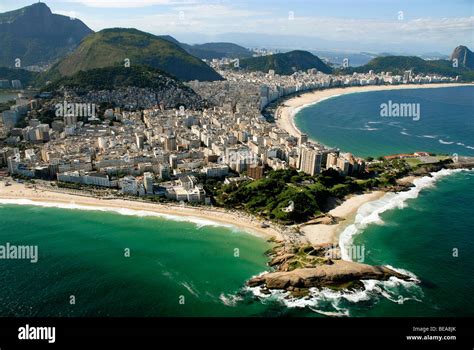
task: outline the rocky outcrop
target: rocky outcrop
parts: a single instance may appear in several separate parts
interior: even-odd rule
[[[305,297],[309,292],[309,288],[320,288],[325,287],[341,289],[356,288],[363,288],[362,280],[388,280],[391,276],[404,280],[408,280],[412,278],[384,266],[373,266],[361,263],[341,260],[339,247],[333,244],[313,245],[308,244],[296,245],[280,244],[267,253],[271,258],[269,264],[276,270],[253,278],[246,283],[251,287],[260,287],[261,293],[268,294],[272,289],[285,290],[295,297]]]
[[[374,266],[353,262],[340,260],[336,260],[329,264],[321,265],[314,268],[309,268],[297,269],[287,272],[272,272],[253,278],[247,282],[250,287],[263,286],[268,289],[283,289],[288,290],[306,288],[332,286],[340,286],[351,282],[371,279],[382,280],[387,280],[391,277],[396,277],[408,281],[410,277],[399,273],[386,267],[380,266]]]

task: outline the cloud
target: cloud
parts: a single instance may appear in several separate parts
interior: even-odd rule
[[[138,8],[157,5],[168,5],[184,3],[189,3],[194,2],[189,0],[66,0],[66,2],[75,3],[79,3],[83,5],[88,7],[103,8]]]
[[[267,16],[271,14],[270,12],[259,11],[255,11],[244,8],[241,8],[219,4],[194,4],[196,5],[174,6],[173,9],[178,12],[182,11],[188,17],[198,19],[211,19],[217,21],[225,21],[229,24],[228,20],[235,18],[246,18],[260,16]]]
[[[315,36],[327,40],[350,41],[375,41],[379,40],[387,42],[412,42],[416,40],[426,40],[433,43],[442,40],[450,42],[454,40],[472,43],[472,31],[474,27],[474,17],[450,18],[421,18],[410,20],[401,20],[350,19],[330,17],[299,17],[295,15],[294,21],[287,18],[272,18],[255,20],[245,24],[245,31],[250,32],[258,30],[269,35],[276,30],[282,34]]]
[[[399,20],[394,19],[381,19],[308,16],[295,10],[294,18],[287,12],[275,11],[270,7],[253,7],[247,4],[225,0],[209,0],[205,2],[198,0],[139,0],[135,1],[115,0],[67,0],[97,6],[147,6],[159,4],[166,5],[155,11],[151,9],[133,13],[126,10],[104,20],[104,11],[83,11],[75,15],[96,31],[108,27],[132,27],[155,34],[189,35],[196,34],[196,40],[202,34],[214,36],[227,33],[256,33],[261,34],[309,37],[308,46],[323,42],[316,40],[312,43],[311,38],[320,39],[327,43],[347,43],[346,47],[365,48],[396,47],[398,51],[430,47],[434,49],[447,50],[462,43],[474,47],[472,32],[474,25],[474,16],[468,17],[433,18],[429,17]]]

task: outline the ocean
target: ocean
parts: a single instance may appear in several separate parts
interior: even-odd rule
[[[348,226],[342,234],[341,243],[365,246],[365,263],[387,265],[413,276],[416,282],[406,282],[394,279],[385,282],[365,281],[366,291],[340,292],[327,289],[320,291],[312,290],[310,299],[292,299],[280,291],[268,296],[244,286],[247,279],[268,270],[265,251],[271,247],[265,240],[232,227],[214,226],[200,220],[176,221],[129,211],[105,212],[14,204],[0,200],[0,244],[38,245],[39,259],[36,264],[25,260],[1,260],[0,281],[0,316],[236,316],[276,317],[281,316],[333,317],[338,316],[474,316],[474,308],[469,301],[474,282],[470,275],[474,269],[473,244],[474,220],[471,209],[474,198],[474,173],[467,171],[443,171],[417,181],[416,187],[408,192],[391,194],[361,207],[353,225]],[[432,98],[437,114],[430,114],[433,122],[444,127],[427,130],[426,134],[457,141],[451,144],[444,144],[425,137],[417,137],[422,131],[405,120],[400,125],[413,135],[408,147],[404,147],[402,129],[386,125],[381,127],[379,143],[364,148],[360,119],[372,116],[361,104],[354,105],[353,95],[333,98],[302,110],[296,117],[297,125],[320,125],[319,112],[326,114],[333,125],[337,122],[346,129],[344,142],[331,142],[341,134],[340,128],[330,127],[324,130],[325,142],[360,155],[406,152],[411,149],[431,151],[430,145],[461,154],[469,154],[469,149],[456,143],[471,146],[474,142],[465,132],[472,124],[472,89],[461,88],[403,91],[403,98],[418,102],[421,95],[426,102],[433,93],[446,103],[438,105],[439,100]],[[396,100],[401,91],[357,93],[369,109],[387,99]],[[436,118],[456,120],[457,130]],[[428,118],[427,107],[422,103],[420,122]],[[315,131],[305,130],[314,139],[320,139],[319,128]],[[372,130],[365,133],[376,135],[379,130]],[[462,114],[468,120],[458,120]]]
[[[474,157],[474,86],[461,87],[434,88],[379,91],[347,94],[330,98],[301,110],[295,118],[295,125],[303,132],[308,134],[311,138],[329,146],[336,147],[361,157],[375,157],[392,154],[422,151],[444,154],[456,154]],[[412,117],[381,117],[381,105],[389,102],[401,104],[417,104],[420,112],[419,119]]]
[[[0,281],[2,288],[0,292],[0,316],[214,316],[251,315],[259,312],[260,304],[256,303],[242,309],[235,307],[240,298],[237,294],[247,279],[266,270],[266,259],[264,252],[271,247],[265,240],[231,227],[210,226],[208,222],[197,219],[190,222],[181,222],[150,216],[141,216],[141,212],[125,211],[119,213],[22,205],[0,204],[0,244],[38,246],[38,263],[32,263],[28,260],[1,260]]]

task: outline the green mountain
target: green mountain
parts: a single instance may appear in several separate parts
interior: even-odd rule
[[[52,80],[61,76],[70,76],[80,71],[86,71],[96,68],[101,68],[118,65],[124,65],[128,62],[132,65],[147,65],[161,70],[174,76],[183,81],[193,80],[208,81],[223,80],[221,76],[210,67],[197,58],[189,54],[177,44],[154,35],[134,29],[113,28],[103,30],[86,37],[74,52],[56,64],[47,75],[47,79]]]
[[[125,100],[135,94],[137,100],[146,95],[145,91],[147,91],[167,107],[175,107],[180,105],[191,106],[194,108],[201,108],[203,104],[202,98],[191,89],[175,78],[155,68],[149,66],[137,65],[126,67],[120,65],[111,67],[97,68],[86,71],[80,71],[68,77],[63,77],[53,82],[44,88],[44,90],[60,92],[63,91],[73,91],[80,96],[85,96],[93,102],[97,100],[104,102],[116,104]],[[114,92],[108,98],[104,100],[105,93],[96,94],[96,92],[105,90]]]
[[[460,46],[456,47],[450,57],[451,60],[456,59],[457,59],[460,66],[470,69],[474,69],[474,53],[465,46]]]
[[[54,14],[52,13],[48,6],[43,3],[38,3],[16,10],[0,14],[0,66],[13,67],[19,67],[15,64],[17,59],[21,59],[21,67],[40,64],[49,63],[65,55],[77,46],[83,38],[92,32],[84,23],[77,19],[72,20],[70,17]]]
[[[250,71],[258,71],[267,72],[274,69],[276,74],[285,75],[290,75],[297,71],[302,70],[304,71],[309,69],[316,68],[317,70],[328,74],[332,72],[332,69],[316,56],[310,53],[311,52],[297,50],[289,52],[251,58],[240,60],[240,67]]]
[[[411,70],[416,74],[436,74],[446,76],[454,77],[459,75],[462,80],[474,80],[474,71],[459,65],[459,67],[453,67],[453,62],[449,60],[425,60],[419,57],[411,56],[386,56],[384,57],[377,57],[375,58],[365,65],[354,68],[347,68],[341,71],[347,73],[358,72],[363,73],[372,70],[376,73],[385,72],[389,71],[395,74],[402,74],[407,70]]]

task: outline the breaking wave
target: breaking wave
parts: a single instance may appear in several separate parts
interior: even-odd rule
[[[155,217],[167,220],[181,222],[189,222],[195,224],[198,229],[206,226],[225,227],[236,232],[242,230],[231,224],[222,223],[191,216],[183,216],[167,214],[144,210],[137,210],[124,208],[93,206],[77,204],[73,201],[70,203],[59,203],[36,201],[25,199],[0,199],[0,204],[13,205],[40,206],[39,207],[87,211],[91,211],[110,212],[126,216],[147,217]]]
[[[282,290],[271,290],[269,294],[262,293],[259,287],[245,287],[250,292],[264,302],[272,301],[277,302],[291,308],[307,308],[314,312],[331,317],[350,317],[352,312],[365,309],[374,305],[382,298],[397,304],[403,304],[408,301],[422,302],[424,296],[423,291],[419,284],[420,280],[416,275],[409,271],[391,266],[386,264],[386,267],[400,273],[412,277],[407,281],[391,276],[388,281],[370,280],[363,280],[364,289],[356,290],[334,290],[327,288],[310,288],[308,297],[302,298],[292,297],[290,293]],[[414,181],[414,187],[407,191],[396,193],[388,193],[380,199],[365,204],[359,208],[354,223],[350,225],[341,233],[339,244],[341,248],[341,255],[344,260],[351,260],[346,249],[351,243],[354,236],[371,224],[384,224],[380,214],[389,210],[406,207],[408,199],[417,198],[420,192],[424,189],[434,186],[439,179],[459,172],[466,171],[465,169],[444,169]]]

